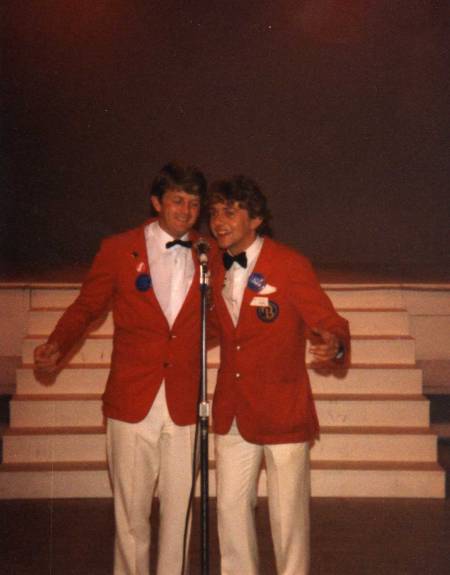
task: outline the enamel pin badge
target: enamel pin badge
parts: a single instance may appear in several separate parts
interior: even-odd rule
[[[250,276],[247,283],[247,287],[251,290],[256,292],[260,292],[266,285],[266,281],[264,276],[262,274],[253,272]]]
[[[250,276],[247,283],[247,287],[251,290],[258,293],[258,295],[268,295],[277,291],[277,288],[267,283],[265,276],[261,273],[253,272]]]
[[[143,292],[148,291],[152,286],[152,281],[150,275],[146,274],[147,273],[143,273],[139,275],[138,275],[136,279],[135,284],[137,290]]]
[[[273,322],[278,318],[279,314],[279,307],[277,303],[271,300],[269,300],[267,305],[263,307],[257,307],[256,309],[257,317],[265,323],[269,323]]]

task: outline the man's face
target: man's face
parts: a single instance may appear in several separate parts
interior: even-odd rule
[[[231,204],[223,203],[216,203],[211,206],[210,211],[210,225],[212,233],[217,240],[220,247],[227,250],[234,255],[246,250],[253,242],[256,236],[256,230],[262,222],[262,218],[250,218],[248,211],[240,207],[238,201]]]
[[[198,195],[190,194],[179,188],[173,188],[166,191],[160,200],[155,196],[150,197],[153,206],[158,213],[159,223],[162,229],[174,238],[180,238],[188,232],[196,222],[200,211],[200,199]]]

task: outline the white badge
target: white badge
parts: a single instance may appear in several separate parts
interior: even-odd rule
[[[268,307],[269,305],[269,301],[268,297],[255,296],[251,301],[250,304],[251,306],[260,307]]]
[[[267,284],[259,291],[259,295],[263,295],[275,293],[277,290],[277,288],[276,287],[269,284]]]

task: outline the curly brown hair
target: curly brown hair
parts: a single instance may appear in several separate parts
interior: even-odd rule
[[[242,175],[238,175],[228,179],[219,180],[212,183],[209,188],[207,198],[207,208],[211,208],[215,204],[220,203],[231,204],[238,203],[241,208],[248,211],[250,218],[261,218],[262,222],[255,231],[259,235],[272,235],[270,224],[271,215],[266,197],[256,182],[248,177]]]

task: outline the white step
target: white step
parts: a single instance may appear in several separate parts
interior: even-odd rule
[[[363,426],[376,427],[427,427],[429,423],[429,402],[420,396],[334,396],[320,395],[315,397],[317,412],[322,426],[347,427]],[[10,401],[10,415],[11,427],[66,427],[99,426],[103,425],[103,417],[101,409],[101,397],[96,395],[76,396],[17,396]]]
[[[445,498],[445,474],[440,467],[432,463],[358,463],[348,464],[336,462],[324,463],[312,463],[312,497],[385,497],[408,498]],[[0,499],[15,499],[100,498],[111,497],[111,489],[106,464],[94,462],[84,464],[74,463],[3,464],[0,468]],[[209,474],[209,496],[215,497],[215,469],[210,469]],[[258,493],[262,497],[267,495],[265,472],[263,471],[259,480]]]
[[[330,398],[326,396],[316,395],[315,400],[318,417],[322,426],[346,427],[362,426],[371,427],[429,427],[429,402],[421,396],[412,396],[408,397],[402,396],[351,396]]]
[[[316,441],[311,452],[311,461],[325,461],[329,460],[344,461],[399,461],[432,462],[437,460],[437,438],[426,429],[418,429],[414,428],[409,431],[398,428],[367,429],[361,428],[348,430],[344,429],[322,428],[320,440]],[[26,429],[8,429],[3,438],[3,463],[9,463],[106,461],[105,438],[105,428],[26,428]],[[209,451],[211,460],[214,458],[214,436],[211,432],[209,436],[210,444]]]
[[[44,394],[55,395],[72,394],[83,394],[87,393],[100,394],[104,392],[109,371],[109,366],[99,365],[91,365],[87,364],[83,366],[69,366],[65,368],[57,374],[56,378],[37,378],[33,368],[25,366],[18,369],[16,374],[17,380],[17,394],[24,395],[35,394],[39,395]]]
[[[64,310],[60,309],[32,309],[29,313],[27,332],[30,335],[37,335],[39,336],[48,335],[52,332],[58,321],[63,314]],[[113,335],[113,324],[112,313],[110,312],[107,316],[98,321],[91,327],[90,332],[91,334],[102,335]]]
[[[400,286],[376,286],[370,285],[352,286],[334,286],[330,284],[322,284],[325,290],[336,308],[405,308]],[[46,288],[34,288],[31,292],[31,308],[59,308],[64,309],[73,302],[79,292],[79,287],[74,285],[71,287],[56,287],[53,285]]]
[[[356,394],[420,394],[422,390],[422,370],[413,367],[390,365],[381,367],[365,365],[352,367],[344,374],[338,371],[328,374],[321,374],[312,369],[308,370],[312,385],[313,393]],[[99,365],[85,365],[80,367],[75,366],[67,367],[60,372],[54,381],[50,380],[45,383],[36,379],[34,371],[29,367],[23,367],[17,370],[17,394],[58,394],[95,393],[100,394],[104,391],[110,367]],[[209,392],[212,393],[215,387],[217,375],[217,368],[209,368],[207,375]]]
[[[311,461],[366,461],[427,462],[436,462],[437,456],[437,437],[426,428],[413,428],[409,430],[397,427],[393,428],[331,428],[322,427],[320,439],[314,443],[311,452]]]
[[[312,497],[380,497],[403,498],[445,498],[445,472],[435,463],[365,463],[343,464],[327,462],[322,464],[317,463],[311,467]]]
[[[325,375],[310,369],[308,371],[312,388],[314,394],[323,394],[327,393],[336,394],[380,394],[384,395],[393,394],[398,395],[405,394],[407,395],[422,394],[422,371],[418,368],[402,365],[354,365],[344,373],[336,372]]]
[[[336,309],[351,308],[355,307],[360,308],[379,309],[386,308],[405,308],[404,302],[400,286],[398,287],[374,287],[370,285],[362,286],[339,286],[333,287],[324,285],[325,290]]]
[[[67,462],[79,462],[106,461],[106,435],[103,427],[95,428],[58,428],[54,429],[44,428],[8,429],[3,436],[3,463]]]
[[[66,309],[75,300],[79,293],[79,284],[72,287],[64,287],[50,286],[46,288],[34,288],[31,290],[30,305],[30,309],[39,308],[55,308]]]
[[[362,336],[352,338],[352,362],[359,364],[363,363],[380,364],[400,364],[413,365],[415,361],[415,349],[414,340],[408,336],[391,336],[381,337]],[[86,339],[84,343],[72,357],[69,362],[70,365],[87,363],[92,364],[109,364],[112,350],[112,339],[108,337],[92,336]],[[31,337],[26,337],[23,343],[22,363],[29,364],[33,362],[33,351],[36,346],[44,342],[45,338]],[[208,363],[219,363],[219,348],[215,348],[208,353]]]
[[[16,395],[10,402],[10,424],[12,428],[29,427],[91,427],[102,426],[104,422],[102,411],[102,404],[100,396],[93,395],[89,396],[20,396]]]
[[[409,322],[406,310],[398,309],[345,309],[339,310],[341,315],[349,321],[352,335],[409,335]],[[35,309],[30,311],[27,332],[30,335],[49,335],[62,315],[64,310],[48,309]],[[113,331],[113,324],[112,315],[110,312],[107,317],[93,325],[89,333],[97,335],[112,335]]]
[[[350,321],[352,336],[352,367],[346,372],[336,371],[327,375],[308,369],[322,429],[321,437],[312,448],[312,496],[334,497],[445,497],[445,474],[436,464],[436,436],[429,432],[429,405],[420,395],[422,388],[422,372],[415,367],[415,349],[401,286],[343,286],[327,285],[326,290],[339,312]],[[24,366],[17,371],[17,395],[11,402],[11,428],[4,435],[4,464],[0,466],[0,498],[110,497],[111,493],[105,461],[105,438],[101,408],[101,395],[105,387],[111,352],[112,321],[110,315],[96,326],[92,334],[55,381],[38,382],[31,368],[33,348],[50,334],[62,312],[77,296],[80,287],[75,284],[54,289],[50,286],[32,290],[28,332],[23,349]],[[216,380],[219,351],[217,347],[209,353],[208,388],[212,395]],[[212,461],[210,473],[210,495],[215,496],[215,469]],[[266,480],[263,469],[259,486],[259,495],[266,495]],[[210,445],[210,456],[215,453]]]
[[[104,498],[112,496],[111,488],[106,464],[102,462],[74,463],[37,463],[15,464],[1,464],[0,469],[0,500],[12,499]]]
[[[337,311],[349,322],[351,335],[409,335],[410,331],[408,312],[404,309],[341,309]]]

